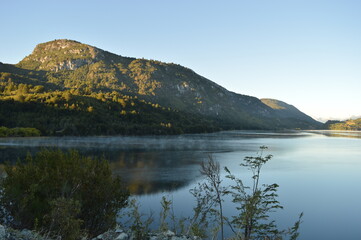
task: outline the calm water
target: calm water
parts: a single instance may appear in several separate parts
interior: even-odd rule
[[[276,183],[280,185],[279,192],[279,199],[284,209],[273,215],[280,226],[285,228],[291,226],[296,220],[299,213],[304,212],[303,222],[301,226],[301,239],[311,240],[316,239],[361,239],[361,132],[285,132],[278,133],[268,132],[237,131],[210,134],[157,137],[102,137],[80,138],[28,138],[0,139],[0,163],[6,161],[15,161],[18,157],[22,158],[29,152],[34,153],[40,149],[46,147],[75,148],[84,154],[96,156],[104,156],[110,160],[114,173],[122,176],[137,197],[145,213],[152,209],[156,218],[160,207],[160,200],[163,195],[173,199],[176,215],[190,216],[194,200],[188,192],[201,178],[199,172],[199,163],[206,159],[210,153],[222,166],[226,166],[234,173],[247,181],[250,175],[246,169],[242,169],[239,164],[245,156],[254,156],[261,145],[265,145],[269,148],[267,153],[274,155],[273,159],[265,165],[261,178],[262,183]],[[234,212],[230,204],[226,204],[226,214],[230,215]],[[230,183],[224,179],[224,184]]]

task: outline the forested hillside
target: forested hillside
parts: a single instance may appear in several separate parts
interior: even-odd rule
[[[0,100],[0,125],[10,127],[32,127],[40,130],[43,135],[81,135],[124,134],[172,134],[213,131],[218,130],[213,123],[200,116],[184,115],[174,110],[149,102],[115,92],[90,92],[86,93],[80,90],[66,90],[62,91],[56,88],[52,89],[44,85],[34,85],[27,83],[17,83],[12,81],[12,79],[20,79],[13,75],[1,74],[0,93],[1,93]],[[23,78],[21,82],[27,82]]]

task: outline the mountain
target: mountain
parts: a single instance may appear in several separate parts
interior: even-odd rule
[[[309,116],[302,112],[292,105],[290,105],[284,102],[274,99],[261,99],[262,102],[266,105],[272,108],[280,119],[286,124],[288,121],[288,124],[292,125],[293,124],[298,125],[300,128],[305,129],[311,129],[315,127],[316,126],[321,127],[321,123],[315,120]]]
[[[330,120],[325,123],[325,128],[331,130],[348,130],[357,131],[361,131],[361,118],[357,118],[359,119],[351,119],[344,121]]]
[[[127,134],[203,132],[225,129],[270,129],[301,128],[316,129],[321,124],[306,115],[288,108],[286,112],[273,108],[255,97],[234,93],[199,75],[190,69],[176,64],[121,56],[75,41],[62,39],[37,45],[31,54],[15,65],[0,64],[0,86],[2,105],[13,108],[12,117],[17,120],[10,123],[7,118],[0,118],[0,125],[19,126],[27,127],[32,126],[43,127],[42,131],[50,135],[60,131],[67,134]],[[41,125],[24,120],[27,117],[35,118]],[[87,128],[95,128],[88,132]]]

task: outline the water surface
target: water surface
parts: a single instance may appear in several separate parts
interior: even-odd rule
[[[22,158],[29,152],[34,153],[44,147],[76,148],[82,153],[93,156],[104,156],[109,160],[115,174],[121,175],[124,180],[137,197],[142,206],[142,211],[147,212],[152,209],[156,212],[160,209],[160,198],[165,195],[173,199],[176,214],[185,216],[190,215],[194,200],[189,193],[189,189],[193,188],[197,182],[202,181],[199,171],[199,163],[206,159],[210,154],[218,161],[247,182],[250,176],[249,172],[239,166],[245,156],[254,156],[260,146],[265,145],[269,148],[267,152],[275,157],[264,167],[261,177],[262,183],[276,183],[280,185],[279,192],[279,199],[284,208],[273,216],[282,228],[291,226],[296,220],[299,213],[304,211],[304,218],[301,227],[301,239],[336,239],[361,239],[361,188],[361,133],[339,131],[293,132],[231,131],[218,133],[208,134],[173,136],[125,137],[49,138],[14,138],[0,139],[0,160],[14,162],[18,157]],[[235,214],[231,204],[225,203],[226,214],[230,215]],[[223,183],[226,185],[230,183],[225,179]]]

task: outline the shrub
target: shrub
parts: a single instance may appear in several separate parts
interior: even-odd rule
[[[51,212],[44,217],[44,221],[48,224],[50,231],[56,236],[62,236],[69,240],[75,240],[82,235],[81,226],[83,222],[81,219],[77,218],[80,212],[80,202],[72,199],[60,198],[53,200],[50,204]]]
[[[38,129],[34,128],[11,128],[3,127],[4,126],[0,127],[0,137],[23,137],[40,136],[41,134],[41,133]]]
[[[260,184],[260,176],[262,167],[274,156],[270,155],[263,155],[267,147],[261,145],[259,155],[255,157],[248,156],[244,158],[244,162],[239,165],[248,168],[252,173],[252,182],[251,186],[244,185],[243,181],[232,174],[228,168],[224,168],[228,174],[226,177],[232,180],[235,185],[230,186],[231,190],[228,192],[232,197],[232,202],[236,204],[237,215],[232,216],[231,227],[236,236],[244,240],[259,239],[273,239],[275,240],[282,239],[282,235],[288,236],[292,239],[297,239],[299,234],[298,232],[303,213],[301,213],[300,217],[289,231],[285,230],[279,230],[274,220],[270,220],[270,214],[278,209],[283,209],[276,197],[278,197],[277,192],[279,185],[275,183],[273,184]]]
[[[65,239],[76,239],[73,232],[79,232],[77,227],[91,236],[104,232],[115,225],[117,211],[126,205],[129,194],[122,184],[119,177],[113,177],[107,161],[82,156],[76,151],[63,152],[59,150],[43,150],[34,157],[29,155],[24,162],[19,162],[14,166],[7,165],[5,169],[7,176],[1,183],[1,190],[3,194],[1,198],[1,203],[7,215],[12,217],[11,225],[14,227],[36,229],[51,232],[55,234],[61,233]],[[74,228],[72,231],[70,225],[62,224],[66,222],[72,222]]]
[[[221,239],[224,239],[223,226],[226,222],[234,235],[233,239],[240,239],[244,240],[259,239],[278,240],[284,237],[295,240],[299,237],[299,229],[302,219],[303,213],[300,214],[299,218],[291,228],[283,230],[279,230],[275,222],[270,216],[272,212],[283,208],[277,200],[277,196],[278,184],[260,184],[260,176],[262,168],[268,161],[272,159],[272,155],[263,155],[267,147],[261,145],[259,154],[255,157],[249,156],[245,157],[244,162],[239,165],[246,168],[252,172],[252,183],[250,187],[243,183],[243,180],[232,174],[229,169],[225,166],[226,177],[234,183],[228,186],[223,186],[220,171],[220,167],[219,163],[214,161],[211,155],[206,162],[201,163],[201,174],[205,177],[205,181],[197,184],[199,185],[191,190],[192,195],[196,198],[197,204],[194,210],[194,217],[190,219],[191,232],[195,235],[199,236],[199,232],[193,230],[203,229],[207,229],[207,234],[213,239],[217,238],[219,230],[221,233]],[[223,202],[228,199],[232,201],[236,209],[229,218],[223,215]],[[210,230],[208,222],[213,223]],[[224,204],[230,204],[228,201]]]

